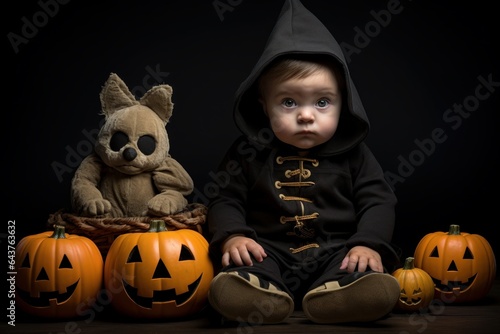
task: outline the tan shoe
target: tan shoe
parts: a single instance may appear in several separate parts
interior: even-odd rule
[[[377,273],[369,273],[346,285],[341,286],[338,281],[334,281],[328,282],[310,291],[304,296],[302,304],[306,316],[312,321],[318,323],[364,322],[374,321],[390,313],[397,302],[400,295],[400,289],[399,284],[395,277],[389,274]]]
[[[263,280],[252,274],[245,272],[221,272],[212,280],[208,295],[208,299],[212,307],[219,313],[229,321],[234,321],[243,322],[251,324],[269,324],[282,322],[290,316],[294,309],[294,303],[291,297],[285,292],[281,290],[271,283]]]

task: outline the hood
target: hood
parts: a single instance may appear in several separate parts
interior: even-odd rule
[[[325,26],[297,0],[286,0],[276,23],[271,33],[261,56],[247,78],[241,84],[236,92],[233,110],[234,121],[239,129],[244,134],[252,141],[258,144],[268,146],[273,143],[269,139],[270,127],[268,119],[258,101],[256,82],[263,70],[276,58],[288,55],[297,55],[304,57],[311,55],[321,55],[341,64],[345,74],[346,90],[343,99],[340,121],[335,135],[318,149],[318,155],[331,155],[345,152],[364,140],[369,131],[369,122],[357,91],[351,79],[345,58],[339,44]]]

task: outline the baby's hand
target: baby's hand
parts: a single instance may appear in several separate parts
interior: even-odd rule
[[[368,266],[371,270],[379,272],[383,272],[383,267],[381,259],[379,253],[370,248],[363,246],[356,246],[351,248],[342,262],[340,269],[346,269],[350,273],[354,272],[356,268],[358,272],[365,272]]]
[[[261,262],[267,255],[264,250],[263,247],[254,240],[250,238],[242,236],[234,236],[228,238],[224,243],[222,247],[222,265],[225,266],[229,265],[231,262],[238,266],[242,266],[245,265],[249,266],[253,265],[252,256],[256,261]]]

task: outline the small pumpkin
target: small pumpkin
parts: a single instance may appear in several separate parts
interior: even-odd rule
[[[152,220],[149,232],[122,234],[113,242],[106,257],[104,273],[105,286],[112,296],[112,306],[119,312],[127,316],[153,319],[164,318],[178,318],[192,315],[199,311],[206,306],[209,286],[214,274],[213,266],[208,254],[208,242],[200,233],[189,229],[167,231],[164,221],[158,220]]]
[[[102,255],[94,242],[86,237],[65,233],[64,226],[55,225],[54,230],[24,237],[18,244],[16,248],[16,304],[25,312],[31,315],[56,319],[71,318],[82,315],[84,311],[93,305],[88,301],[95,300],[102,287],[103,265]]]
[[[448,232],[435,232],[425,235],[418,244],[414,252],[415,266],[424,270],[431,276],[435,284],[435,298],[448,303],[457,303],[478,301],[486,296],[492,287],[496,274],[496,261],[492,248],[486,239],[480,235],[461,232],[459,225],[451,224]]]
[[[394,310],[414,312],[412,311],[426,310],[429,306],[434,296],[434,284],[432,279],[428,273],[421,269],[414,266],[414,257],[407,257],[402,268],[395,270],[392,275],[398,280],[400,287],[400,296]]]

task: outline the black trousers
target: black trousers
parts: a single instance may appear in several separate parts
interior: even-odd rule
[[[292,253],[289,249],[278,249],[274,247],[263,246],[268,256],[261,263],[254,261],[253,266],[238,266],[230,265],[221,269],[221,271],[244,271],[255,275],[272,283],[290,295],[294,300],[301,301],[304,295],[309,291],[329,281],[338,281],[350,274],[345,270],[340,270],[341,263],[349,250],[345,247],[337,249],[312,248],[306,249],[296,253]]]

